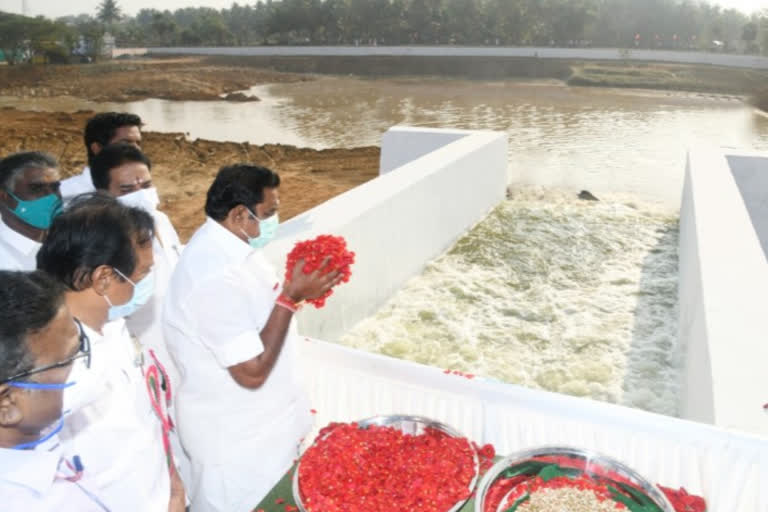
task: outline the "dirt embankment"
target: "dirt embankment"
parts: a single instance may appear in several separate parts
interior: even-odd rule
[[[569,85],[605,87],[624,87],[750,95],[761,89],[768,80],[768,71],[697,65],[643,62],[613,62],[501,57],[455,57],[385,56],[351,57],[331,56],[296,57],[266,56],[214,56],[210,57],[188,57],[144,58],[78,65],[43,65],[0,66],[0,95],[24,97],[48,97],[69,95],[94,101],[115,102],[137,101],[149,98],[176,100],[219,100],[228,95],[231,102],[249,99],[233,93],[255,85],[314,80],[312,74],[351,75],[373,77],[414,76],[434,76],[489,80],[530,79],[557,79]]]
[[[317,150],[280,145],[257,146],[244,143],[224,143],[201,140],[187,141],[182,134],[166,134],[145,131],[143,148],[153,161],[153,179],[160,193],[162,210],[168,213],[183,240],[187,240],[204,219],[203,207],[207,190],[215,174],[221,166],[241,162],[248,162],[267,166],[281,174],[281,219],[285,220],[311,208],[378,175],[380,150],[376,147],[344,149]],[[0,157],[21,150],[42,150],[50,152],[59,159],[63,175],[67,176],[79,172],[87,161],[82,136],[83,127],[93,112],[63,113],[43,113],[3,109],[0,113]]]
[[[210,63],[197,58],[171,59],[142,59],[134,61],[119,61],[82,65],[34,65],[0,66],[0,95],[23,97],[41,97],[72,96],[98,102],[127,102],[154,98],[172,100],[221,100],[223,95],[229,95],[229,101],[241,101],[246,98],[231,93],[247,89],[255,85],[269,83],[286,83],[311,80],[309,76],[248,67]]]
[[[591,61],[508,57],[412,56],[369,56],[361,57],[339,56],[236,56],[215,56],[202,59],[208,65],[212,65],[265,68],[283,72],[381,77],[404,76],[438,76],[468,79],[497,80],[522,79],[556,79],[573,86],[638,88],[748,95],[763,87],[768,80],[768,70],[728,68],[718,66],[653,62]]]

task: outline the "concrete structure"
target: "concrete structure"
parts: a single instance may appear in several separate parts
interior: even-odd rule
[[[764,252],[768,259],[768,156],[755,154],[735,154],[725,156],[743,199],[756,233]]]
[[[112,48],[112,58],[117,58],[125,56],[135,57],[144,56],[148,54],[147,48]]]
[[[359,321],[373,314],[410,278],[420,273],[426,263],[442,253],[505,197],[507,180],[507,136],[499,132],[470,132],[401,128],[392,128],[384,137],[382,143],[382,170],[392,170],[393,162],[403,163],[397,169],[330,200],[282,225],[279,239],[269,245],[267,252],[278,268],[284,268],[284,258],[295,242],[328,233],[343,235],[358,257],[353,269],[354,279],[336,289],[336,294],[322,311],[305,308],[299,317],[303,334],[323,339],[335,339]],[[401,155],[415,158],[405,164]],[[419,151],[420,142],[428,149]]]
[[[382,414],[414,414],[434,418],[453,426],[478,443],[493,443],[499,454],[509,454],[519,450],[549,445],[570,446],[594,450],[621,460],[653,482],[674,488],[685,487],[688,491],[706,497],[709,512],[767,512],[768,506],[768,440],[630,408],[479,379],[468,380],[459,376],[443,374],[443,370],[315,340],[307,339],[299,348],[303,374],[314,410],[316,430],[333,421],[351,421]]]
[[[316,413],[316,430],[332,421],[352,421],[375,415],[401,413],[423,415],[446,422],[480,443],[492,442],[501,454],[542,445],[569,445],[597,451],[623,461],[654,482],[705,496],[710,512],[768,512],[768,439],[730,430],[735,429],[768,434],[768,417],[761,412],[762,401],[768,401],[767,373],[760,368],[768,359],[765,327],[768,320],[768,264],[750,220],[749,209],[759,216],[765,202],[739,193],[738,182],[752,189],[763,185],[762,160],[752,160],[754,155],[709,155],[694,153],[690,157],[681,214],[681,333],[688,360],[683,402],[685,417],[719,426],[678,419],[605,403],[519,387],[490,380],[447,375],[440,369],[356,350],[306,337],[299,350],[302,373]],[[303,334],[331,339],[376,310],[429,260],[440,254],[504,197],[507,175],[506,137],[503,133],[394,128],[383,136],[381,176],[281,225],[280,238],[268,246],[268,255],[282,269],[285,254],[295,242],[322,233],[342,234],[358,254],[351,283],[341,286],[322,311],[304,310],[299,319]]]
[[[321,57],[344,56],[351,57],[384,56],[455,57],[523,57],[549,59],[633,61],[650,61],[712,65],[743,68],[768,69],[768,57],[716,53],[658,50],[632,50],[612,48],[562,48],[540,47],[468,47],[446,46],[295,46],[259,46],[257,47],[161,47],[148,49],[148,54],[213,55],[246,56],[312,56]]]
[[[686,362],[681,397],[681,412],[683,417],[728,428],[768,435],[768,418],[762,410],[768,399],[768,264],[765,251],[768,235],[768,156],[704,151],[695,151],[689,155],[681,208],[679,264],[680,330],[679,337]]]
[[[328,233],[344,236],[357,257],[351,281],[337,288],[336,294],[321,311],[305,307],[299,318],[303,334],[323,339],[334,339],[361,320],[375,313],[408,279],[419,274],[427,263],[449,248],[460,236],[481,219],[505,197],[507,182],[507,136],[499,132],[469,132],[403,128],[392,128],[384,137],[382,143],[382,169],[391,167],[401,151],[416,158],[397,169],[330,200],[281,225],[280,238],[267,247],[268,255],[279,268],[285,268],[284,258],[295,242]],[[416,149],[420,141],[433,151],[427,153]]]

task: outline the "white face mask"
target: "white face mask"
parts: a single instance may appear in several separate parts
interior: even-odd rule
[[[126,206],[142,208],[151,213],[156,210],[159,204],[159,196],[155,187],[151,187],[146,189],[142,189],[119,197],[117,199]]]

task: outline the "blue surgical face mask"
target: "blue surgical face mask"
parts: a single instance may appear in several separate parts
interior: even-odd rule
[[[104,297],[110,307],[108,314],[108,320],[110,321],[129,316],[146,304],[154,293],[155,283],[154,271],[152,271],[138,283],[135,283],[117,269],[113,269],[120,275],[130,283],[134,288],[133,294],[131,298],[125,305],[114,306],[106,295]]]
[[[61,212],[62,202],[58,195],[52,194],[33,200],[22,200],[8,190],[8,194],[17,201],[17,205],[11,212],[21,220],[27,224],[42,230],[47,230],[50,226],[54,218]]]
[[[264,220],[258,219],[258,217],[249,210],[249,214],[256,220],[258,220],[259,224],[260,233],[258,237],[252,238],[248,237],[248,241],[250,246],[257,249],[262,248],[272,241],[276,235],[279,224],[279,218],[277,213],[276,213]]]
[[[59,433],[63,427],[63,418],[65,411],[60,418],[46,430],[44,434],[37,440],[13,446],[12,449],[22,450],[33,449],[39,445],[44,443]],[[57,384],[52,384],[29,382],[20,382],[12,381],[7,383],[9,386],[23,389],[36,390],[63,390],[76,384],[72,382]]]

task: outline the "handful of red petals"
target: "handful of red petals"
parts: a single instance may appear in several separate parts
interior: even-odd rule
[[[309,274],[323,267],[325,259],[330,258],[323,269],[323,274],[338,270],[342,276],[341,282],[348,282],[351,275],[351,267],[355,259],[355,253],[347,250],[346,240],[341,236],[321,235],[312,240],[298,242],[288,255],[286,264],[285,279],[286,283],[290,281],[295,266],[299,260],[304,260],[303,273]],[[329,289],[325,294],[318,298],[306,300],[318,309],[323,307],[327,298],[333,293],[333,289]]]

